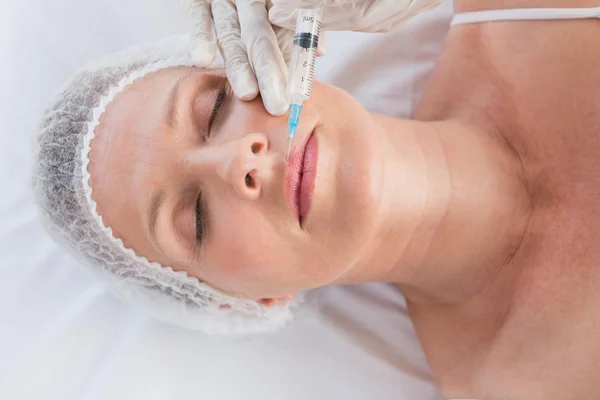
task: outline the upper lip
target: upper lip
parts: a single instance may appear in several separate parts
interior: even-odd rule
[[[286,178],[286,199],[294,217],[300,222],[300,191],[302,180],[302,176],[304,160],[307,142],[314,133],[314,128],[309,134],[302,138],[300,143],[294,147],[288,161],[288,170]]]

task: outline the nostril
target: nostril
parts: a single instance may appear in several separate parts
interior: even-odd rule
[[[245,179],[245,183],[248,188],[253,188],[255,187],[255,183],[254,179],[250,174],[246,174]]]
[[[263,144],[259,142],[256,142],[251,145],[251,150],[253,154],[256,154],[262,150],[263,146]]]

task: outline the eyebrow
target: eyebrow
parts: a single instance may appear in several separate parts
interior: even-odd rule
[[[156,227],[160,208],[163,203],[165,199],[165,190],[162,188],[158,188],[154,193],[151,200],[148,215],[149,225],[149,229],[152,237],[154,237],[156,232]]]
[[[168,129],[172,131],[176,129],[180,122],[179,104],[182,100],[182,84],[187,77],[198,71],[189,71],[177,79],[169,91],[166,114],[165,119]],[[151,239],[160,247],[156,239],[156,233],[157,223],[161,208],[166,198],[166,192],[163,188],[159,188],[153,193],[148,210],[148,223]],[[218,82],[216,82],[212,79],[197,87],[191,99],[190,105],[191,113],[193,113],[194,100],[204,92],[217,86]],[[199,129],[198,123],[194,117],[193,121],[197,126],[198,131]],[[185,94],[185,98],[189,97]]]
[[[169,130],[175,130],[179,123],[178,106],[180,101],[182,84],[187,77],[194,72],[190,71],[179,77],[169,91],[169,96],[167,106],[167,110],[165,119]],[[148,209],[148,226],[151,238],[156,243],[156,228],[159,214],[166,197],[166,192],[163,187],[156,189],[151,197],[150,205]]]
[[[180,97],[180,93],[181,84],[190,73],[189,72],[178,78],[173,86],[170,91],[167,109],[166,119],[167,125],[170,129],[175,129],[178,124],[178,102]]]

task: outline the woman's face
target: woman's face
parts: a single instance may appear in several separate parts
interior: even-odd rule
[[[260,99],[247,102],[234,98],[223,72],[181,67],[161,70],[138,80],[115,98],[102,117],[91,147],[89,168],[94,199],[106,225],[129,247],[151,260],[186,272],[225,292],[258,300],[286,297],[298,291],[341,281],[363,257],[366,245],[376,233],[376,222],[380,213],[381,160],[380,129],[366,110],[345,93],[333,87],[315,82],[311,99],[304,104],[289,163],[286,159],[288,146],[287,116],[273,117],[265,111]]]

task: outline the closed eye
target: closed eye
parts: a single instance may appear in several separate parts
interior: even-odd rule
[[[225,99],[226,93],[226,88],[224,84],[219,91],[216,98],[211,114],[208,121],[208,130],[209,134],[210,134],[213,123],[217,116]]]
[[[196,205],[196,240],[198,244],[202,244],[202,243],[205,238],[205,232],[206,222],[205,218],[206,212],[205,202],[203,200],[202,195],[200,192]]]
[[[208,119],[208,123],[207,134],[205,140],[211,137],[213,125],[216,119],[218,122],[219,113],[223,106],[227,104],[228,94],[228,88],[229,84],[227,79],[223,79],[223,84],[220,88],[215,100],[211,113]],[[207,208],[201,192],[199,193],[196,205],[196,240],[198,244],[202,244],[203,240],[205,239],[206,233]]]
[[[232,96],[232,92],[231,87],[228,80],[224,77],[220,88],[215,99],[213,108],[211,114],[208,119],[208,125],[207,136],[210,137],[213,133],[213,129],[219,129],[220,126],[226,118],[228,112],[230,100]]]

